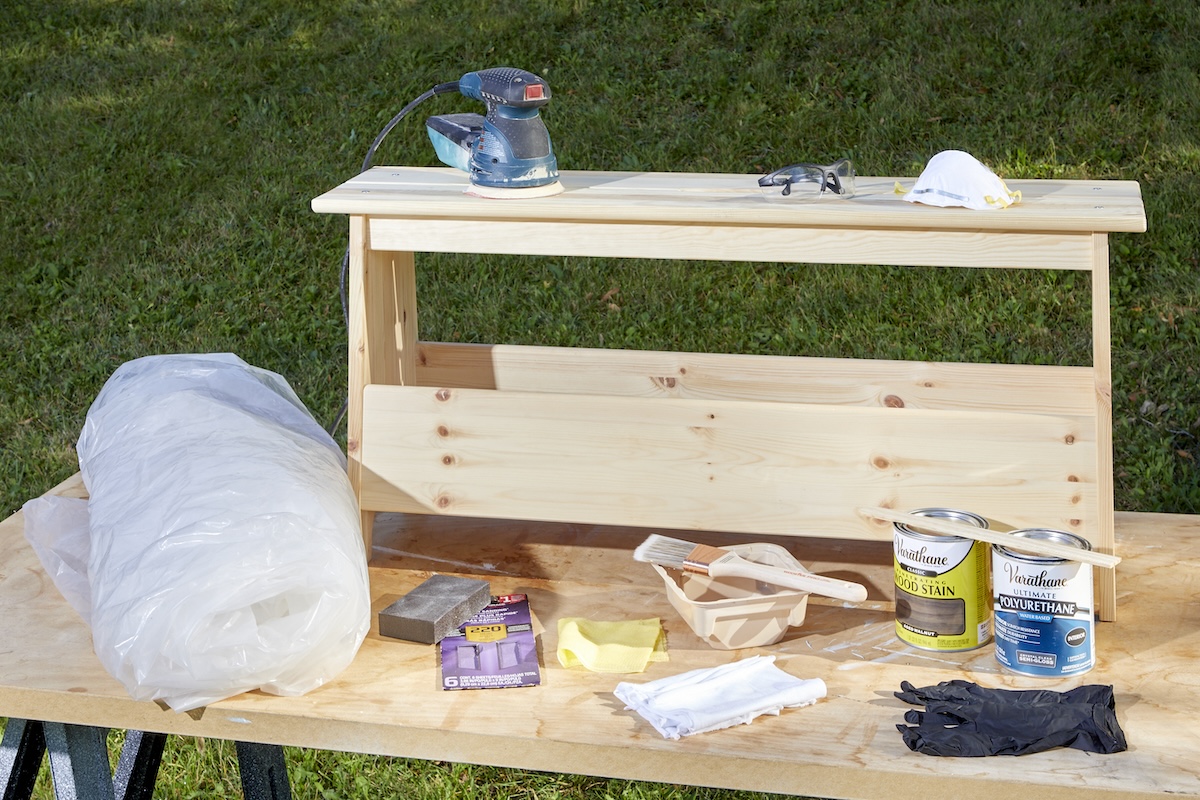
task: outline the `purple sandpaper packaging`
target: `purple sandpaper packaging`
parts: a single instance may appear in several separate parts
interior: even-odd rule
[[[540,677],[535,638],[527,596],[523,594],[494,596],[491,603],[439,643],[441,664],[442,688],[446,690],[502,688],[539,685]]]

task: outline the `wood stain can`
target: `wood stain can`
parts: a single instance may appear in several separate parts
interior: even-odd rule
[[[994,606],[996,658],[1008,670],[1027,676],[1060,677],[1085,673],[1095,666],[1092,565],[1066,559],[1023,552],[1013,546],[993,545]],[[1068,532],[1050,529],[1035,528],[1013,531],[1012,536],[1043,540],[1091,551],[1091,545],[1086,539]]]
[[[895,628],[898,639],[915,647],[944,652],[976,649],[991,641],[991,596],[988,579],[989,556],[987,543],[963,537],[924,533],[905,523],[894,523]],[[971,512],[942,508],[925,508],[910,512],[916,515],[946,519],[982,528],[989,527],[985,518]]]

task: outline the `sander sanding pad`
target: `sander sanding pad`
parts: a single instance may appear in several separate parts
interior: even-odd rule
[[[435,574],[379,613],[379,633],[384,636],[429,644],[436,643],[450,634],[491,602],[490,584],[483,580]]]
[[[487,186],[472,184],[465,190],[464,194],[489,199],[527,199],[553,196],[563,192],[564,188],[560,182],[556,181],[546,185],[514,188]]]

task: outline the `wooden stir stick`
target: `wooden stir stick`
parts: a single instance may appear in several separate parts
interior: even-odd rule
[[[861,515],[881,520],[905,524],[915,529],[939,534],[963,537],[1000,545],[1024,552],[1038,555],[1051,556],[1107,568],[1113,567],[1122,560],[1115,555],[1086,550],[1039,539],[1012,536],[1008,533],[978,527],[949,519],[912,514],[879,507],[865,507],[857,509]]]

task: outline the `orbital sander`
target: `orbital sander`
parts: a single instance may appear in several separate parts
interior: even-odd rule
[[[364,162],[363,171],[369,168],[372,155],[386,134],[419,104],[436,95],[456,92],[484,103],[487,114],[463,113],[434,116],[426,120],[427,131],[439,160],[468,174],[470,186],[468,194],[491,198],[513,198],[549,196],[562,192],[556,161],[547,129],[538,111],[551,99],[550,89],[543,79],[525,70],[500,67],[470,72],[458,80],[437,85],[411,102],[394,117],[375,139]]]
[[[462,113],[430,117],[426,122],[428,134],[440,161],[468,173],[474,194],[493,198],[547,196],[561,192],[556,161],[548,132],[538,110],[552,98],[550,90],[544,79],[524,70],[500,67],[468,73],[455,83],[460,94],[485,103],[486,114]]]
[[[468,173],[470,187],[467,194],[488,198],[522,198],[551,196],[563,192],[549,134],[538,110],[550,100],[550,90],[543,78],[521,69],[497,67],[467,73],[458,80],[434,86],[410,102],[387,123],[369,146],[360,173],[370,170],[375,152],[392,129],[419,105],[434,96],[456,92],[485,103],[486,115],[463,113],[430,117],[427,121],[427,130],[439,159],[444,163]],[[350,253],[349,244],[341,259],[340,292],[344,319],[349,328],[349,306],[347,293]],[[348,398],[329,429],[331,435],[337,429],[349,406]]]

